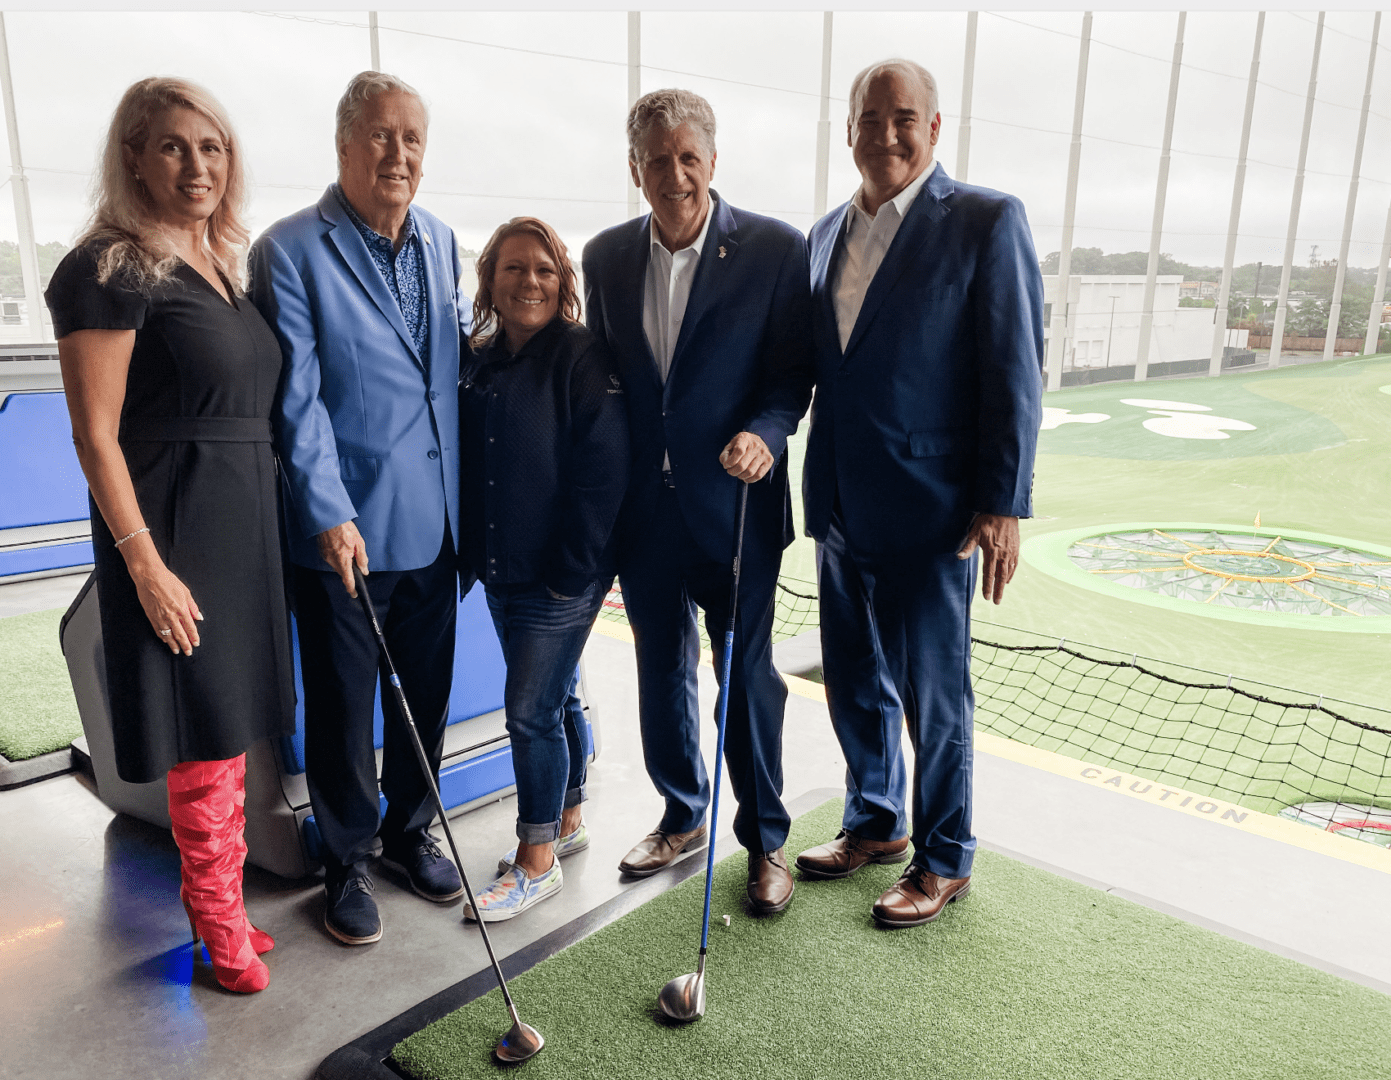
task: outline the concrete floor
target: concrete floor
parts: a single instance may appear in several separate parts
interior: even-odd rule
[[[167,833],[109,811],[81,779],[68,775],[0,795],[0,1078],[309,1078],[327,1054],[487,964],[476,930],[461,926],[458,907],[438,908],[400,889],[387,872],[376,875],[385,935],[376,945],[347,949],[322,929],[322,887],[314,880],[289,882],[249,867],[245,894],[255,922],[276,935],[269,990],[247,998],[221,991],[203,964],[193,965],[177,891],[178,855]],[[976,760],[976,828],[983,845],[1391,993],[1391,876],[1238,831],[980,752]],[[602,726],[603,753],[592,767],[586,817],[594,837],[591,849],[565,861],[565,892],[516,921],[494,927],[498,954],[505,956],[623,891],[615,863],[660,817],[660,802],[644,773],[637,741],[635,672],[631,645],[596,633],[586,653],[587,674]],[[842,788],[844,766],[823,703],[792,694],[788,703],[784,764],[788,801],[817,788]],[[491,880],[496,858],[513,843],[514,804],[510,798],[453,820],[474,885]],[[0,615],[64,604],[81,580],[67,578],[0,586]],[[718,832],[727,835],[734,804],[726,786]],[[714,701],[714,680],[704,672],[702,700]],[[707,758],[713,751],[714,725],[707,725]]]

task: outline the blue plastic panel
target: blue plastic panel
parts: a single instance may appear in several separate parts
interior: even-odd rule
[[[452,725],[502,708],[506,671],[501,651],[482,588],[476,585],[458,606],[454,671],[448,723]],[[297,635],[292,628],[297,704],[295,734],[283,740],[286,771],[300,773],[304,771],[304,733],[303,692]],[[374,720],[374,747],[381,748],[383,723],[379,681]]]
[[[461,805],[513,785],[515,780],[510,746],[443,768],[440,774],[441,799],[447,808]],[[305,849],[311,860],[321,860],[322,840],[314,816],[310,815],[303,821],[302,830]],[[385,814],[387,806],[385,797],[379,795],[381,814]]]
[[[91,541],[81,541],[74,543],[69,543],[5,551],[0,551],[0,577],[93,564],[94,559]]]
[[[65,398],[63,392],[11,393],[0,405],[0,489],[0,528],[13,528],[89,519],[87,483],[76,458]]]

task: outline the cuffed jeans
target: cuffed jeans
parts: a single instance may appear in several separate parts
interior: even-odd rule
[[[518,839],[527,844],[548,844],[559,838],[562,809],[583,803],[591,742],[577,691],[577,665],[609,586],[610,580],[593,581],[585,591],[573,599],[555,599],[541,582],[486,588],[486,597],[507,666],[504,696],[506,727],[511,740],[517,789],[518,819],[516,829]]]

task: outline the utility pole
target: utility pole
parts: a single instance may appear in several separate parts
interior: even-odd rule
[[[627,21],[628,67],[628,108],[631,109],[641,95],[641,33],[640,12],[629,11]],[[640,212],[640,193],[629,175],[627,192],[628,214],[630,219],[638,216]]]
[[[1175,117],[1187,12],[1179,12],[1178,17],[1176,38],[1174,43],[1163,139],[1158,171],[1150,247],[1142,307],[1134,381],[1146,381],[1154,314],[1153,307],[1160,253],[1171,152],[1172,135]]]
[[[1326,12],[1320,12],[1318,17],[1302,129],[1280,285],[1277,297],[1277,308],[1273,325],[1269,367],[1274,368],[1279,366],[1287,313],[1287,302],[1302,195],[1314,104],[1319,60]]]
[[[1220,376],[1226,338],[1230,291],[1243,195],[1263,32],[1265,13],[1260,11],[1257,20],[1252,58],[1250,67],[1237,166],[1234,180],[1227,241],[1216,313],[1214,319],[1214,333],[1209,369],[1209,376]],[[1257,286],[1259,282],[1259,267],[1258,263]]]
[[[966,38],[963,71],[963,85],[961,103],[961,116],[958,134],[958,150],[955,170],[959,181],[967,182],[969,161],[972,102],[977,33],[978,11],[969,11],[967,17]]]
[[[1359,179],[1371,101],[1381,15],[1378,10],[1374,15],[1364,93],[1345,213],[1345,219],[1330,306],[1329,321],[1324,344],[1324,360],[1331,359],[1336,349],[1337,332],[1340,319],[1345,278],[1358,191]]]
[[[1080,167],[1081,135],[1084,111],[1092,20],[1092,14],[1089,10],[1083,16],[1066,191],[1057,288],[1052,313],[1046,365],[1048,390],[1060,389],[1067,325],[1067,311],[1070,294],[1070,267],[1075,219],[1076,197]]]
[[[828,198],[829,152],[831,135],[830,112],[830,92],[832,47],[833,13],[828,11],[823,13],[823,27],[820,114],[817,130],[817,145],[815,169],[814,206],[814,219],[818,220],[826,214]]]
[[[370,61],[371,70],[381,72],[379,41],[378,14],[375,10],[368,13],[369,21]]]
[[[13,196],[19,241],[19,251],[28,322],[36,343],[46,341],[47,335],[43,315],[44,306],[40,288],[37,254],[27,180],[23,167],[4,16],[0,12],[0,90],[2,94],[11,166],[10,184]]]

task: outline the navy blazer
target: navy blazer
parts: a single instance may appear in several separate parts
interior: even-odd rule
[[[852,549],[867,554],[946,553],[961,545],[974,512],[1030,517],[1032,474],[1041,415],[1044,287],[1021,201],[1002,192],[953,182],[939,164],[911,206],[869,287],[845,351],[841,350],[833,299],[834,270],[843,254],[847,202],[820,220],[810,232],[810,247],[817,381],[803,481],[807,533],[823,541],[837,496]]]
[[[500,330],[481,350],[471,351],[465,360],[459,390],[462,449],[460,561],[463,582],[475,575],[489,587],[540,581],[558,594],[573,597],[614,572],[610,539],[627,485],[630,452],[624,394],[606,347],[585,327],[557,316],[514,355],[508,352]]]
[[[783,222],[734,208],[713,192],[716,202],[665,385],[643,331],[644,286],[650,253],[651,214],[608,229],[586,244],[583,255],[587,323],[613,352],[626,395],[633,452],[629,492],[620,520],[620,547],[639,533],[643,517],[659,493],[664,450],[668,453],[679,504],[693,537],[709,557],[724,563],[731,557],[737,486],[717,460],[730,439],[742,430],[761,436],[776,460],[769,477],[750,487],[744,546],[750,557],[775,558],[794,537],[785,455],[787,437],[793,434],[810,401],[813,380],[806,243],[801,234]]]
[[[410,570],[429,565],[438,557],[446,523],[458,538],[458,382],[461,331],[468,333],[471,307],[457,295],[460,265],[454,234],[448,226],[419,207],[412,207],[422,244],[429,326],[427,356],[418,354],[399,307],[356,228],[330,187],[316,204],[275,223],[254,243],[250,255],[250,298],[277,334],[285,358],[274,424],[286,480],[287,530],[291,560],[302,566],[329,569],[318,555],[316,534],[353,519],[362,535],[373,570]]]

